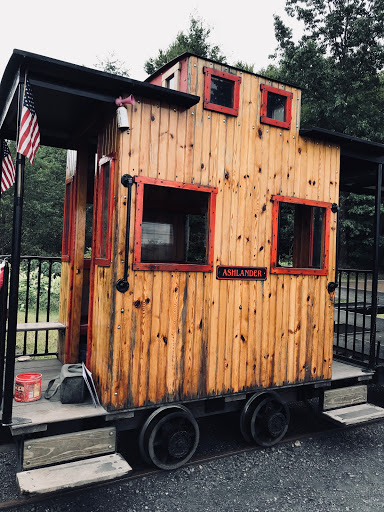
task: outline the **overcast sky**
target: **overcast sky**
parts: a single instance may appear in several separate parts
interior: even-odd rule
[[[276,47],[273,26],[273,13],[284,15],[285,0],[192,0],[188,2],[181,0],[151,0],[131,2],[127,0],[64,0],[60,2],[52,0],[2,0],[1,11],[0,48],[0,78],[14,48],[20,49],[93,68],[99,58],[112,51],[129,69],[131,78],[142,80],[147,78],[142,66],[148,58],[156,56],[159,48],[165,49],[174,39],[178,31],[188,30],[190,14],[199,15],[211,28],[211,43],[219,45],[231,64],[238,60],[255,64],[255,71],[268,64],[268,56]]]

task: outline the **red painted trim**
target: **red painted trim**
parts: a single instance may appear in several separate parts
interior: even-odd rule
[[[142,263],[133,263],[132,270],[141,270],[164,271],[177,271],[194,272],[192,271],[201,272],[213,272],[213,266],[204,264],[191,264],[169,263]]]
[[[62,261],[70,261],[71,244],[71,235],[72,227],[71,222],[73,219],[73,181],[73,177],[70,177],[65,180],[64,208],[63,217],[63,224],[62,247]],[[67,197],[68,191],[70,195],[69,206],[67,209]],[[69,215],[68,228],[68,233],[66,228],[67,224],[67,219]],[[64,243],[67,242],[67,244]],[[67,247],[64,246],[67,245]]]
[[[163,180],[145,177],[135,177],[134,180],[136,184],[136,206],[135,227],[134,244],[133,261],[132,270],[188,271],[213,272],[214,247],[215,226],[216,206],[216,195],[219,190],[215,187],[211,187],[195,184],[191,184],[173,181]],[[164,263],[146,263],[141,262],[141,250],[142,228],[143,209],[144,187],[145,184],[196,191],[205,192],[210,194],[208,208],[209,212],[207,244],[207,264]]]
[[[206,186],[198,184],[182,183],[184,182],[166,180],[139,176],[135,176],[133,181],[136,183],[140,183],[166,187],[197,191],[206,192],[216,194],[218,193],[218,188],[214,187]]]
[[[96,232],[95,228],[97,215],[96,209],[97,199],[97,169],[95,169],[94,190],[93,206],[92,239],[91,264],[90,265],[90,283],[89,296],[88,319],[87,342],[87,350],[86,361],[87,367],[91,367],[92,350],[93,314],[94,288],[95,290],[95,258],[96,236]]]
[[[204,108],[210,110],[219,112],[225,114],[233,115],[234,116],[238,116],[239,106],[240,88],[240,84],[242,79],[236,75],[216,70],[212,68],[204,67],[203,70],[205,75],[204,88]],[[211,76],[216,76],[232,82],[234,83],[233,92],[233,108],[218,105],[210,101],[211,91]]]
[[[276,202],[274,201],[281,202],[291,203],[326,208],[331,208],[332,204],[328,202],[325,202],[314,200],[305,199],[294,197],[278,195],[272,195],[271,197],[271,201]]]
[[[270,274],[314,275],[328,275],[329,263],[330,226],[331,212],[332,203],[330,203],[312,200],[275,195],[270,199],[273,201],[272,222],[271,264]],[[323,222],[322,259],[321,268],[309,268],[277,267],[277,251],[279,211],[279,202],[304,205],[315,207],[320,207],[325,209]],[[311,228],[311,237],[313,243],[313,228]],[[312,261],[313,255],[311,250],[310,261]],[[309,247],[314,247],[310,240]]]
[[[263,84],[261,86],[261,100],[260,119],[260,123],[267,124],[285,129],[291,129],[292,103],[293,93],[274,87]],[[267,117],[267,107],[268,93],[270,92],[282,96],[286,97],[285,114],[284,122]]]
[[[68,303],[67,314],[67,320],[65,337],[65,356],[64,363],[68,363],[69,359],[70,343],[72,327],[73,294],[74,266],[76,226],[76,211],[77,197],[78,179],[78,175],[76,172],[71,185],[71,195],[70,238],[70,244],[69,259],[70,265],[69,286]]]
[[[102,158],[99,160],[97,177],[97,185],[98,189],[97,194],[96,209],[97,213],[96,218],[96,242],[94,263],[99,266],[110,266],[111,262],[112,232],[114,189],[115,161],[115,153]],[[106,164],[110,164],[109,174],[108,197],[107,232],[106,230],[106,244],[105,257],[103,253],[104,203],[105,199],[103,192],[105,187],[105,176],[104,167]]]

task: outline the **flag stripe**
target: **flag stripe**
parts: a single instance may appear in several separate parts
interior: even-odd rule
[[[39,128],[37,120],[31,88],[27,79],[25,88],[22,112],[21,117],[19,133],[19,139],[17,151],[27,157],[33,166],[34,162],[35,156],[40,144],[40,139]]]
[[[12,186],[15,181],[15,169],[11,155],[6,141],[3,141],[2,148],[0,148],[1,166],[2,171],[1,182],[1,193],[5,192],[9,188]]]

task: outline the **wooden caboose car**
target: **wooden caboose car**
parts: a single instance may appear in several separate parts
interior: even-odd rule
[[[84,412],[84,417],[102,417],[121,430],[140,428],[140,448],[144,458],[162,468],[176,468],[191,458],[199,440],[197,417],[237,410],[240,414],[240,427],[245,438],[269,447],[286,434],[289,420],[288,402],[303,396],[320,396],[333,405],[366,402],[366,390],[360,385],[341,392],[339,387],[372,379],[375,370],[333,362],[334,305],[336,282],[336,244],[339,190],[345,163],[345,185],[371,188],[384,156],[384,146],[318,129],[300,130],[301,89],[189,54],[176,59],[142,83],[16,50],[8,65],[0,88],[1,138],[15,138],[17,77],[27,70],[39,118],[42,144],[68,148],[62,256],[58,356],[60,363],[75,363],[86,353],[86,364],[92,373],[102,407]],[[70,409],[60,418],[58,402],[49,421],[45,417],[22,425],[9,422],[15,434],[31,439],[41,423],[49,434],[51,424],[71,420]],[[135,96],[125,107],[129,124],[118,127],[115,100]],[[358,182],[351,162],[369,162],[364,184]],[[382,416],[380,408],[372,408],[355,417],[357,421]],[[93,205],[92,219],[87,219],[87,205]],[[381,195],[381,181],[375,191]]]

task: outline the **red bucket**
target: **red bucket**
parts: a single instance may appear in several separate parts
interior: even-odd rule
[[[21,402],[30,402],[38,400],[41,398],[41,390],[42,374],[36,373],[24,373],[16,376],[15,383],[15,393],[14,397],[16,401]]]

